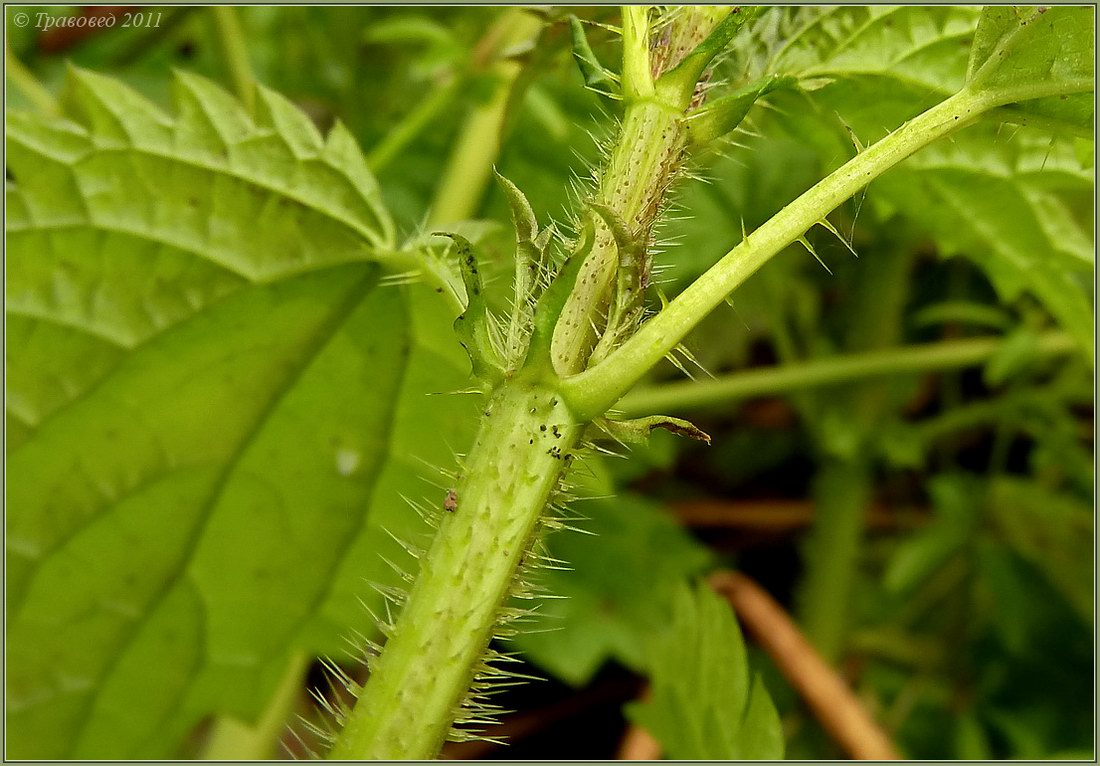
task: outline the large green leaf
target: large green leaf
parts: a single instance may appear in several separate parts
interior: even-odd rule
[[[1019,115],[1025,123],[1030,118],[1040,123],[1073,129],[1091,137],[1093,129],[1094,87],[1095,8],[1087,6],[987,6],[983,10],[974,39],[967,73],[967,86],[998,104],[1012,105],[1005,113]]]
[[[676,598],[671,626],[653,640],[648,660],[651,683],[650,700],[629,706],[628,715],[655,736],[667,757],[679,760],[781,760],[784,746],[779,717],[759,677],[751,676],[743,640],[729,605],[703,585],[693,591],[682,589]]]
[[[863,143],[870,143],[915,115],[957,91],[965,82],[968,47],[978,20],[979,8],[952,6],[884,6],[838,5],[769,8],[734,45],[732,76],[739,82],[749,82],[774,74],[797,77],[801,87],[812,95],[811,99],[773,95],[769,98],[798,122],[815,113],[844,136],[844,125],[851,127]]]
[[[438,465],[452,462],[451,447],[464,441],[463,397],[425,396],[465,387],[465,363],[446,329],[450,316],[422,290],[382,286],[392,227],[356,145],[339,126],[324,140],[295,106],[264,90],[255,121],[217,87],[183,74],[176,81],[176,116],[169,117],[129,90],[106,78],[75,71],[69,86],[70,121],[11,114],[8,125],[7,245],[8,399],[7,630],[9,755],[21,758],[151,758],[168,756],[199,719],[215,711],[249,719],[258,713],[293,652],[337,652],[351,627],[370,633],[370,620],[355,600],[379,601],[362,580],[394,581],[378,554],[397,555],[382,528],[406,536],[421,526],[399,496],[423,494],[417,457]]]
[[[994,119],[1049,127],[1091,136],[1093,107],[1093,9],[1086,7],[1057,7],[1049,8],[997,6],[843,6],[778,8],[765,15],[746,41],[741,41],[748,74],[775,73],[797,75],[805,88],[815,90],[814,103],[838,112],[866,144],[966,85],[985,94],[1002,107],[994,112]]]

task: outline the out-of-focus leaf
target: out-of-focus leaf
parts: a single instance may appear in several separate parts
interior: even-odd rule
[[[697,543],[661,508],[636,496],[627,495],[610,500],[596,500],[579,504],[577,509],[590,519],[581,524],[590,535],[563,533],[550,537],[551,555],[568,563],[572,571],[549,570],[537,576],[550,592],[566,597],[547,601],[538,611],[538,620],[532,631],[520,633],[514,640],[529,659],[570,684],[583,684],[597,671],[602,663],[611,658],[640,671],[645,665],[645,644],[648,637],[665,623],[670,595],[690,577],[700,572],[712,561],[706,549]]]
[[[957,720],[955,731],[956,751],[960,759],[973,760],[991,759],[994,755],[988,740],[988,736],[979,720],[973,714],[961,715]]]
[[[1050,583],[1050,578],[1008,546],[991,539],[983,539],[977,547],[975,559],[982,589],[989,599],[987,610],[993,635],[1009,655],[1020,661],[1036,662],[1063,641],[1067,643],[1066,652],[1070,651],[1069,640],[1080,640],[1080,635],[1072,635],[1070,631],[1084,633],[1078,618],[1070,609],[1068,603]]]
[[[75,122],[12,114],[8,122],[7,273],[8,422],[18,427],[7,457],[8,755],[24,758],[144,758],[169,756],[193,725],[213,712],[249,720],[261,710],[292,652],[337,652],[348,629],[373,630],[356,597],[378,603],[361,579],[395,581],[377,554],[398,550],[381,529],[404,535],[423,529],[398,494],[422,494],[412,454],[445,466],[466,433],[462,398],[425,395],[464,387],[467,368],[432,295],[380,285],[393,230],[356,143],[339,127],[324,140],[296,107],[265,90],[255,123],[228,95],[203,80],[181,75],[173,118],[112,80],[76,71],[68,96]]]
[[[1033,482],[1000,476],[990,487],[989,510],[996,526],[1012,549],[1039,570],[1053,587],[1061,593],[1083,621],[1091,625],[1094,607],[1092,571],[1093,565],[1092,531],[1094,518],[1088,506],[1066,494],[1053,492]]]
[[[671,625],[653,639],[647,660],[651,682],[650,697],[645,703],[634,703],[627,708],[629,717],[650,732],[660,742],[666,757],[679,760],[771,760],[783,757],[783,737],[778,715],[758,675],[751,674],[740,631],[728,604],[702,584],[693,591],[683,587],[674,600]]]
[[[930,488],[936,517],[927,527],[904,539],[891,559],[883,579],[886,588],[895,593],[908,593],[926,580],[970,540],[976,519],[978,487],[959,476],[941,476],[934,480]]]
[[[1052,138],[1021,128],[1014,136],[1008,127],[999,136],[991,126],[980,125],[956,135],[953,141],[931,145],[875,182],[868,197],[913,220],[932,234],[944,255],[963,254],[983,267],[1004,300],[1011,300],[1025,292],[1034,295],[1091,357],[1094,319],[1091,286],[1094,257],[1092,197],[1092,173],[1080,165],[1070,141]]]
[[[1024,327],[1007,335],[1003,344],[984,366],[983,375],[986,384],[992,387],[1001,386],[1012,377],[1029,367],[1036,357],[1037,339],[1036,334]]]

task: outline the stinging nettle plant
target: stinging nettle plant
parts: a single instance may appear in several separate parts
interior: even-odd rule
[[[9,556],[13,558],[14,646],[21,651],[36,640],[36,599],[49,589],[82,588],[64,571],[38,573],[39,563],[99,512],[98,502],[162,505],[153,519],[123,512],[115,532],[125,538],[168,524],[189,540],[187,554],[165,566],[165,586],[146,597],[159,606],[194,600],[209,572],[188,562],[227,555],[205,539],[208,522],[238,532],[243,521],[217,512],[244,473],[292,493],[324,471],[309,439],[279,467],[263,466],[265,445],[302,436],[295,414],[314,406],[345,441],[329,445],[347,485],[320,500],[328,508],[369,501],[388,475],[382,448],[350,435],[391,430],[415,403],[394,387],[377,393],[383,405],[354,403],[355,391],[324,402],[332,381],[368,382],[375,367],[392,364],[413,377],[431,378],[432,363],[416,362],[410,349],[439,345],[418,327],[418,310],[437,318],[458,307],[453,331],[468,356],[477,427],[436,503],[413,503],[436,531],[425,549],[413,545],[396,511],[376,521],[416,563],[415,575],[394,564],[404,587],[378,586],[385,604],[373,613],[385,642],[355,639],[371,671],[363,687],[332,666],[355,700],[328,703],[334,726],[316,730],[335,759],[423,759],[436,757],[445,740],[482,736],[495,711],[490,694],[517,679],[490,641],[522,630],[526,601],[542,595],[533,574],[550,560],[542,541],[548,531],[569,526],[570,475],[597,443],[637,444],[657,428],[710,442],[691,422],[653,412],[626,419],[615,406],[652,368],[671,354],[692,357],[681,344],[694,328],[767,261],[793,243],[818,226],[840,237],[827,216],[868,184],[925,147],[987,116],[1008,122],[1073,122],[1093,95],[1093,51],[1090,9],[990,7],[977,20],[964,87],[856,154],[738,242],[703,275],[658,310],[652,308],[655,239],[676,183],[741,125],[755,103],[778,91],[812,91],[812,80],[766,70],[736,88],[713,75],[767,16],[760,8],[699,6],[668,9],[622,8],[620,66],[606,67],[587,42],[585,25],[575,17],[552,20],[571,35],[573,55],[587,85],[623,111],[590,185],[577,194],[568,225],[540,224],[522,189],[501,175],[496,180],[510,207],[515,244],[511,305],[497,313],[489,301],[476,238],[442,220],[402,247],[370,171],[350,134],[338,124],[323,140],[295,106],[260,88],[250,115],[231,97],[198,77],[177,75],[174,120],[112,80],[73,70],[61,120],[21,113],[10,114],[8,210],[10,323],[58,312],[67,290],[84,293],[103,276],[73,267],[67,253],[86,247],[152,285],[144,295],[122,283],[109,284],[98,308],[58,319],[73,325],[96,319],[56,374],[83,376],[87,400],[95,402],[102,370],[111,369],[110,404],[157,422],[126,447],[62,392],[20,397],[10,476]],[[205,444],[194,424],[211,392],[227,401],[243,398],[250,404],[221,425],[232,435],[224,469],[203,464]],[[739,702],[745,741],[769,742],[745,756],[772,756],[775,715],[761,684],[745,682]],[[232,630],[213,651],[224,668],[246,667],[278,652]],[[89,752],[111,723],[93,700],[82,707],[72,752]],[[411,310],[386,290],[411,271],[441,295],[418,295]],[[678,631],[696,620],[731,631],[706,597],[679,610]],[[202,709],[202,691],[151,705],[147,729],[182,705]],[[143,471],[160,471],[186,490],[176,508],[160,483],[142,489]],[[250,368],[241,358],[266,336],[276,337],[280,352]],[[313,543],[322,546],[354,535],[354,523],[336,518]],[[37,691],[30,670],[16,672],[13,689],[29,710]],[[111,479],[90,488],[62,484],[72,472]],[[173,636],[191,627],[167,617],[149,629]],[[304,597],[328,603],[323,583],[301,583]],[[507,32],[522,36],[542,28],[528,14]],[[235,595],[213,608],[214,620],[231,621]],[[267,316],[264,329],[246,326],[239,318],[246,310]],[[115,173],[122,162],[140,191],[123,188]],[[365,343],[364,358],[352,363],[339,348]],[[303,518],[280,519],[290,536],[305,529]],[[212,334],[222,338],[206,355],[191,351]],[[202,311],[199,321],[161,336],[163,329]],[[247,229],[221,224],[220,214],[257,223]],[[422,444],[429,431],[403,434],[407,446]],[[348,579],[384,580],[377,572],[353,572]],[[170,407],[159,396],[165,389],[181,392]],[[78,669],[62,667],[56,688]],[[287,635],[307,620],[292,614]],[[195,383],[193,369],[216,371]],[[63,491],[43,498],[51,481]],[[24,252],[49,254],[37,263]]]

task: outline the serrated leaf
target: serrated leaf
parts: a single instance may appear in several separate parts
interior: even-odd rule
[[[994,112],[994,116],[1020,124],[1046,128],[1056,132],[1068,132],[1089,138],[1093,137],[1094,95],[1094,9],[1087,7],[1054,7],[1050,8],[991,6],[983,10],[969,64],[968,85],[1006,105]]]
[[[671,626],[652,643],[647,659],[651,684],[649,701],[628,706],[628,717],[648,730],[661,744],[666,757],[678,760],[759,760],[782,759],[783,739],[778,716],[758,676],[751,675],[741,634],[729,605],[703,585],[693,591],[683,588],[674,600]]]
[[[980,9],[964,6],[839,6],[776,9],[772,12],[781,16],[775,23],[788,30],[770,54],[769,70],[812,78],[853,78],[861,76],[875,76],[913,84],[947,93],[961,87],[966,70],[966,45],[973,35]]]
[[[838,5],[825,7],[801,7],[773,9],[758,34],[773,39],[763,70],[770,74],[795,75],[813,92],[813,100],[827,111],[836,110],[866,144],[958,90],[965,82],[968,47],[978,20],[979,9],[965,6],[884,6]]]
[[[406,535],[420,528],[398,493],[422,494],[412,454],[443,465],[451,462],[449,443],[465,439],[460,397],[425,397],[466,384],[461,352],[446,330],[449,317],[419,289],[380,288],[392,227],[355,142],[339,127],[323,139],[296,108],[271,92],[263,92],[254,123],[226,93],[186,74],[177,79],[177,114],[169,117],[112,79],[74,71],[67,98],[77,122],[9,114],[7,214],[8,422],[19,425],[7,456],[8,755],[21,758],[168,758],[198,720],[214,712],[248,720],[260,711],[292,652],[337,652],[349,627],[370,633],[370,621],[355,600],[378,601],[360,579],[394,580],[377,554],[396,555],[382,528]]]
[[[1094,609],[1092,568],[1093,564],[1092,539],[1093,515],[1087,505],[1068,494],[1053,491],[1033,482],[999,476],[991,486],[988,506],[993,522],[1013,550],[1040,571],[1050,584],[1063,595],[1085,624],[1092,625]]]
[[[1091,7],[1056,7],[1051,9],[962,6],[839,6],[774,9],[754,31],[754,53],[748,54],[750,75],[772,73],[797,75],[819,105],[838,111],[866,143],[969,84],[985,90],[1002,107],[991,112],[991,119],[1092,136],[1093,23]]]
[[[1075,122],[1081,129],[1091,129],[1093,109],[1095,9],[1087,6],[988,6],[983,9],[974,38],[967,74],[967,87],[998,104],[1017,104],[1021,110],[1056,116],[1064,121]]]

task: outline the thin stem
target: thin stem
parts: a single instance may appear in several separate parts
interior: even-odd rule
[[[234,7],[225,5],[217,5],[210,8],[218,41],[234,90],[250,114],[254,114],[256,93],[255,81],[249,61],[243,32]]]
[[[14,54],[9,41],[5,41],[5,58],[7,77],[17,91],[39,111],[47,115],[56,116],[61,114],[60,105],[53,95]]]
[[[500,151],[503,130],[512,93],[522,71],[521,62],[502,58],[491,65],[489,71],[495,79],[493,93],[487,102],[474,107],[461,130],[431,204],[429,215],[429,227],[444,226],[468,219],[475,215]],[[542,30],[542,20],[522,8],[509,9],[487,36],[484,46],[494,46],[496,55],[509,46],[533,41]]]
[[[385,167],[423,131],[452,101],[458,91],[461,80],[452,79],[436,86],[428,97],[417,102],[413,109],[367,154],[367,162],[372,172],[377,173]]]
[[[711,381],[675,383],[636,391],[623,399],[617,408],[631,417],[667,411],[675,413],[723,406],[738,400],[788,393],[875,376],[932,372],[981,364],[991,358],[1005,344],[1001,338],[976,338],[925,344],[828,358],[776,367],[749,370]],[[1071,353],[1077,348],[1071,337],[1058,331],[1039,336],[1035,352],[1042,356],[1055,356]]]
[[[1010,393],[999,398],[968,403],[944,410],[941,414],[923,420],[914,426],[914,433],[918,442],[926,446],[936,441],[961,432],[1006,423],[1019,430],[1040,437],[1042,432],[1034,425],[1044,423],[1044,419],[1031,416],[1043,412],[1049,406],[1085,405],[1093,401],[1091,386],[1078,390],[1051,385],[1044,387]]]
[[[864,151],[800,196],[741,242],[599,365],[563,381],[563,393],[581,417],[592,417],[607,410],[651,368],[677,346],[692,329],[730,293],[772,257],[792,243],[835,208],[884,172],[927,145],[977,118],[989,105],[981,98],[964,90],[915,118]]]

